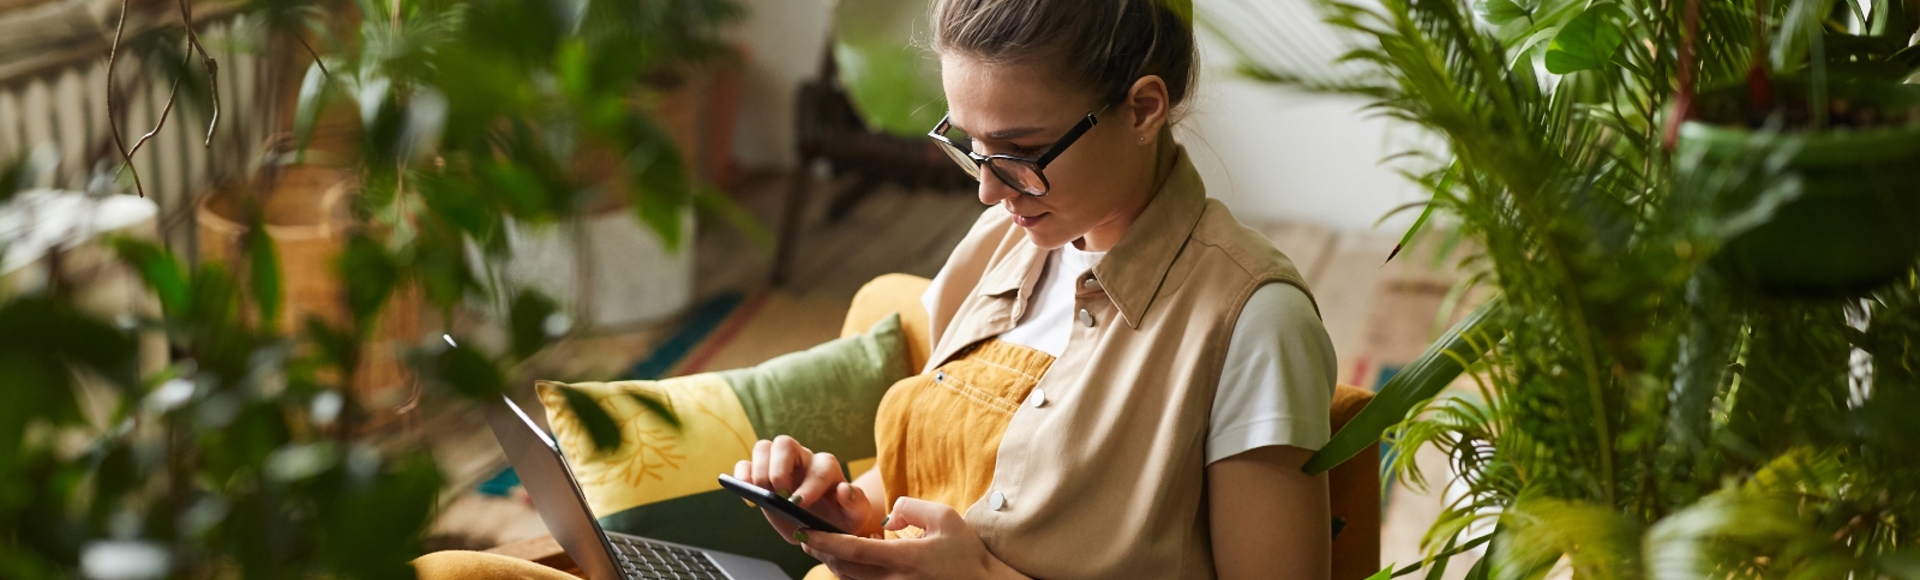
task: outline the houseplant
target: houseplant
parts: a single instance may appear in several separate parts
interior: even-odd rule
[[[1735,266],[1745,234],[1759,233],[1774,243],[1827,244],[1831,230],[1799,218],[1787,202],[1816,194],[1791,148],[1771,145],[1728,157],[1736,165],[1702,166],[1699,143],[1680,131],[1680,153],[1668,148],[1666,126],[1679,127],[1695,102],[1712,108],[1713,88],[1803,79],[1812,94],[1855,82],[1895,92],[1901,75],[1877,78],[1841,64],[1905,62],[1915,10],[1879,3],[1868,14],[1828,2],[1671,2],[1560,0],[1389,0],[1377,6],[1329,0],[1317,3],[1342,44],[1300,45],[1325,33],[1292,35],[1273,7],[1241,2],[1235,19],[1212,18],[1248,75],[1292,88],[1361,96],[1378,112],[1434,135],[1445,148],[1409,152],[1433,162],[1415,181],[1433,194],[1424,211],[1452,222],[1480,248],[1462,262],[1470,283],[1491,285],[1498,293],[1383,387],[1379,397],[1307,465],[1324,471],[1382,433],[1401,450],[1390,467],[1402,482],[1423,483],[1409,451],[1431,443],[1447,453],[1460,495],[1426,534],[1427,559],[1379,575],[1426,574],[1437,579],[1456,553],[1484,550],[1468,577],[1538,578],[1561,566],[1579,578],[1915,578],[1920,516],[1919,430],[1901,417],[1920,397],[1913,347],[1920,339],[1920,286],[1911,257],[1891,261],[1895,272],[1872,285],[1853,279],[1789,297]],[[1895,153],[1869,133],[1822,126],[1787,127],[1785,112],[1762,108],[1778,145],[1799,138],[1830,140],[1869,154]],[[1317,50],[1346,55],[1333,65],[1301,56]],[[1885,34],[1865,47],[1843,36]],[[1766,186],[1758,195],[1738,196],[1746,183]],[[1869,256],[1838,254],[1824,259],[1867,261]],[[1445,390],[1463,375],[1468,389]]]
[[[413,82],[373,100],[372,122],[362,128],[361,188],[350,213],[355,221],[329,270],[347,314],[337,321],[308,316],[286,323],[281,260],[259,206],[237,211],[246,226],[232,259],[197,262],[161,246],[131,239],[117,242],[119,254],[157,296],[161,313],[152,319],[106,320],[75,307],[52,251],[53,281],[38,294],[0,296],[0,384],[9,385],[8,405],[0,405],[0,576],[32,578],[408,578],[444,477],[424,448],[402,434],[368,434],[366,410],[348,393],[371,346],[374,325],[398,293],[418,292],[428,304],[451,310],[469,293],[500,294],[509,305],[508,340],[499,349],[435,340],[412,344],[407,356],[431,397],[485,400],[500,396],[519,367],[557,337],[554,301],[474,275],[464,253],[469,244],[498,259],[500,225],[507,219],[556,222],[598,184],[574,181],[564,166],[575,145],[594,141],[622,155],[613,179],[637,184],[628,190],[649,227],[672,229],[679,209],[699,199],[681,171],[670,141],[624,105],[635,75],[658,51],[683,50],[640,35],[661,4],[597,2],[562,5],[524,0],[460,2],[461,20],[433,53],[404,52]],[[143,376],[134,365],[137,332],[163,332],[172,354],[164,370]],[[619,438],[602,412],[591,405],[574,409],[582,418]],[[0,180],[0,199],[12,194],[19,171],[10,168]]]
[[[358,209],[369,222],[406,239],[430,231],[423,221],[439,203],[494,203],[508,219],[496,223],[446,222],[439,226],[473,236],[490,259],[469,266],[494,282],[555,292],[582,324],[632,322],[634,315],[597,316],[594,278],[626,273],[602,268],[591,247],[647,235],[623,216],[632,215],[658,236],[658,243],[597,249],[608,255],[659,254],[650,274],[657,279],[675,278],[666,269],[677,264],[682,287],[612,304],[619,307],[665,300],[666,308],[645,309],[638,317],[652,319],[671,312],[672,294],[691,299],[691,257],[679,248],[691,237],[691,211],[696,203],[736,216],[723,197],[694,180],[680,150],[700,143],[676,138],[657,116],[661,87],[687,86],[688,64],[731,54],[718,39],[718,27],[740,16],[739,7],[728,0],[708,0],[534,8],[494,2],[443,3],[414,0],[391,2],[362,1],[357,35],[329,43],[335,49],[309,69],[299,103],[298,126],[306,130],[331,106],[345,104],[359,113],[369,189]],[[508,247],[541,250],[535,260],[516,260],[506,256]],[[452,289],[441,289],[434,302],[444,309],[462,297]],[[462,246],[440,244],[434,250],[448,259],[466,253]],[[645,269],[649,264],[629,263],[627,270]],[[500,39],[523,36],[532,40],[504,42]],[[503,296],[488,298],[505,309]]]

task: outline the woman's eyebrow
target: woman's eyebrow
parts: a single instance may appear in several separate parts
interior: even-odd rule
[[[949,121],[951,127],[976,138],[992,139],[997,140],[1009,140],[1036,133],[1044,130],[1044,128],[1036,127],[1024,127],[1002,130],[989,133],[983,136],[976,135],[957,124]]]

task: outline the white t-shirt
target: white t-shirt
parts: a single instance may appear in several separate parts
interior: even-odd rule
[[[1232,332],[1220,381],[1213,402],[1206,454],[1208,464],[1255,448],[1284,444],[1316,451],[1330,439],[1329,408],[1335,386],[1336,362],[1334,350],[1311,300],[1297,286],[1273,282],[1256,290],[1243,308]],[[1015,328],[999,336],[999,340],[1033,348],[1058,357],[1067,345],[1073,322],[1075,289],[1070,282],[1095,266],[1106,253],[1081,251],[1070,244],[1052,252],[1025,316]],[[943,284],[946,272],[942,270],[921,300],[930,312],[935,290]]]

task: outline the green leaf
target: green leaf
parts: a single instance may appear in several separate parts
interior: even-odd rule
[[[1909,548],[1895,552],[1883,554],[1875,558],[1875,567],[1883,573],[1900,580],[1920,580],[1920,548]]]
[[[514,299],[510,307],[509,317],[511,336],[511,352],[517,359],[526,359],[545,347],[555,336],[547,331],[548,320],[560,310],[554,301],[537,291],[527,290],[519,293]]]
[[[1388,580],[1394,576],[1394,564],[1389,564],[1389,565],[1380,570],[1366,579],[1367,580]]]
[[[354,317],[361,333],[368,332],[374,318],[390,296],[398,282],[400,272],[394,261],[379,242],[363,234],[351,237],[338,261],[336,273],[345,281],[349,311]]]
[[[619,447],[622,439],[619,426],[591,395],[579,390],[563,385],[555,385],[562,393],[569,408],[579,420],[588,433],[597,451],[602,452],[613,451]]]
[[[117,238],[112,243],[120,258],[134,267],[148,287],[154,291],[160,300],[164,314],[170,317],[184,316],[190,304],[190,294],[185,273],[178,261],[168,252],[153,243],[127,238]]]
[[[296,108],[294,120],[294,131],[299,148],[303,151],[311,140],[313,130],[321,111],[327,105],[328,92],[333,82],[322,62],[317,60],[310,65],[303,78],[296,97]]]
[[[946,108],[936,55],[916,44],[915,39],[930,37],[926,3],[889,0],[843,0],[835,4],[833,28],[833,55],[840,80],[856,110],[868,125],[880,131],[906,137],[920,137],[938,123]]]
[[[487,207],[469,184],[463,180],[450,177],[444,173],[424,173],[414,177],[413,184],[430,213],[477,240],[486,240],[498,230],[499,215],[491,208]]]
[[[488,400],[505,392],[505,382],[497,366],[477,350],[466,346],[457,346],[449,349],[437,356],[436,367],[438,379],[458,393],[479,400]]]
[[[1549,46],[1545,59],[1545,68],[1556,74],[1566,74],[1577,71],[1598,69],[1610,62],[1625,41],[1618,19],[1618,10],[1613,4],[1596,4],[1571,20],[1557,33]]]
[[[45,297],[29,297],[0,302],[0,351],[21,357],[17,362],[28,365],[42,365],[42,369],[57,374],[60,365],[87,368],[128,389],[137,388],[137,346],[132,336],[56,300]]]
[[[670,251],[676,250],[682,241],[682,211],[692,200],[693,188],[680,154],[669,136],[657,125],[643,118],[636,118],[631,129],[638,145],[629,154],[626,161],[632,184],[627,190],[638,219],[659,236],[664,247]]]
[[[750,242],[764,251],[772,252],[775,246],[775,240],[771,232],[765,228],[751,212],[738,204],[724,192],[710,187],[701,187],[695,194],[694,201],[697,212],[715,217],[744,234]]]
[[[1425,205],[1421,214],[1403,236],[1383,263],[1389,262],[1411,243],[1430,218],[1437,204],[1430,202]]]
[[[275,246],[265,224],[263,213],[256,208],[253,213],[246,241],[249,263],[250,290],[258,312],[260,328],[270,335],[276,333],[284,300],[280,265]]]
[[[1323,473],[1359,453],[1377,440],[1389,428],[1405,419],[1409,412],[1436,395],[1464,371],[1465,366],[1484,355],[1489,346],[1507,332],[1496,315],[1502,307],[1502,299],[1495,296],[1447,331],[1419,357],[1396,374],[1361,411],[1312,456],[1302,469],[1311,474]]]
[[[1520,6],[1512,0],[1484,0],[1475,4],[1476,10],[1486,22],[1498,26],[1504,25],[1520,18],[1529,17],[1528,11]]]
[[[315,315],[308,315],[305,320],[305,335],[319,350],[320,355],[342,369],[357,367],[359,353],[356,342],[352,336],[331,326],[327,322]]]
[[[323,548],[315,555],[326,559],[337,574],[327,576],[373,580],[411,580],[416,574],[408,562],[425,551],[421,544],[437,505],[435,499],[446,482],[438,468],[423,454],[416,453],[400,458],[370,481],[340,487],[338,501],[317,518],[326,525]]]

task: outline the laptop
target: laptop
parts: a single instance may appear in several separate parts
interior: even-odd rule
[[[486,412],[489,423],[549,531],[589,580],[756,580],[792,580],[771,561],[630,535],[605,532],[594,518],[582,492],[555,442],[532,422],[522,409],[503,395],[501,404],[489,405]]]

